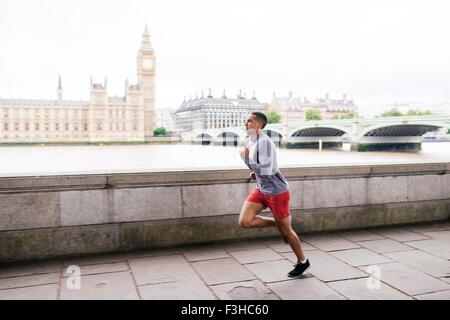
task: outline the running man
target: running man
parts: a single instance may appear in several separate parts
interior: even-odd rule
[[[256,180],[256,187],[250,194],[242,207],[239,219],[239,225],[244,228],[252,228],[277,227],[285,240],[292,248],[298,260],[293,270],[288,273],[288,277],[296,277],[302,275],[310,266],[309,260],[306,259],[302,250],[299,238],[291,226],[290,208],[289,204],[290,200],[290,195],[288,182],[281,173],[278,167],[276,153],[276,148],[274,142],[262,131],[267,123],[267,118],[264,113],[258,112],[253,112],[247,120],[245,125],[249,138],[249,142],[240,152],[241,157],[245,162],[246,166],[252,171],[250,175],[250,180]],[[261,216],[257,215],[268,206],[271,210],[274,218]]]

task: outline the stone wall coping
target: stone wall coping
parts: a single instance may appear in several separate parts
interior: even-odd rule
[[[237,183],[243,183],[248,181],[249,169],[204,169],[202,170],[184,170],[141,172],[136,171],[113,173],[88,173],[53,175],[0,177],[0,193],[6,193],[77,190],[124,188],[134,188],[158,186],[203,185]],[[428,163],[369,164],[354,164],[350,165],[285,167],[281,168],[282,173],[289,181],[317,179],[323,179],[383,176],[395,176],[441,174],[450,174],[450,162],[430,162]]]

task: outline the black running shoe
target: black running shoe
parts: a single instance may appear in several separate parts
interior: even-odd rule
[[[310,264],[309,260],[306,260],[306,262],[302,264],[303,263],[297,262],[293,270],[288,273],[288,277],[297,277],[301,275],[307,270],[310,268]]]

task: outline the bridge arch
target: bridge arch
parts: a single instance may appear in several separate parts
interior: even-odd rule
[[[237,146],[239,142],[239,138],[240,138],[239,134],[231,130],[227,131],[225,131],[220,133],[217,137],[216,140],[217,144],[224,146]]]
[[[210,134],[204,133],[200,133],[202,134],[197,135],[194,140],[194,144],[209,145],[210,145],[213,139],[213,138]]]
[[[245,133],[243,130],[239,130],[240,128],[229,127],[227,128],[222,128],[216,131],[215,130],[216,136],[217,137],[218,137],[223,134],[229,132],[227,133],[232,133],[240,137],[242,135]],[[212,132],[214,132],[213,130]]]
[[[283,135],[279,130],[273,129],[264,129],[263,131],[270,137],[275,144],[275,145],[280,146],[283,136]]]
[[[448,128],[448,125],[440,123],[409,123],[405,124],[401,123],[395,124],[382,124],[368,127],[363,130],[360,134],[360,138],[367,137],[405,137],[421,136],[427,132],[434,131],[441,128]]]
[[[291,131],[289,137],[341,137],[349,133],[347,128],[336,126],[312,126],[308,127],[298,127]]]

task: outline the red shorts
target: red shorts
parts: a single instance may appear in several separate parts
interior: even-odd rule
[[[256,203],[261,204],[265,208],[269,207],[271,210],[275,218],[280,219],[287,218],[290,214],[290,194],[289,190],[283,193],[276,195],[271,195],[263,193],[256,187],[250,194],[247,199],[247,201]]]

